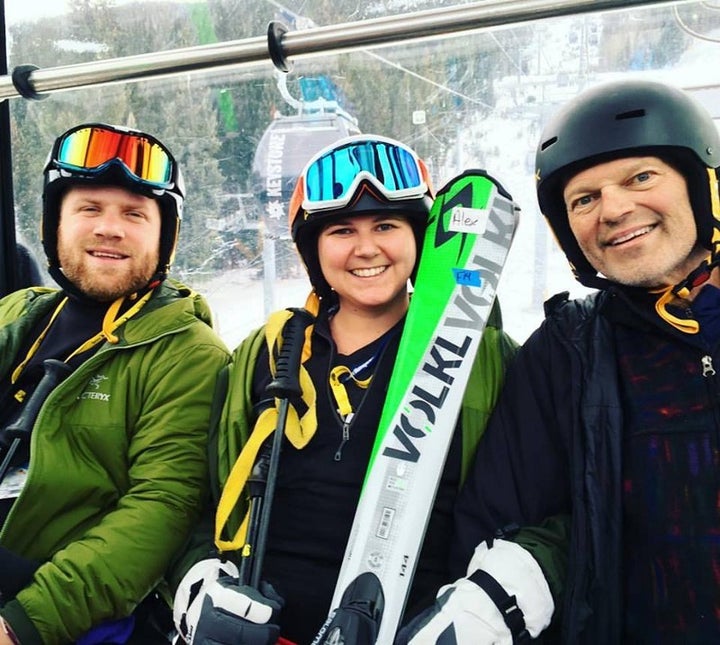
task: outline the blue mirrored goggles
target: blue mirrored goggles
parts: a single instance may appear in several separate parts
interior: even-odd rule
[[[369,181],[388,200],[419,198],[427,194],[429,190],[421,164],[416,154],[410,149],[395,141],[379,137],[367,138],[360,136],[340,146],[321,152],[308,163],[304,177],[304,194],[303,209],[308,212],[340,208],[349,204],[354,197],[358,187],[363,180]]]

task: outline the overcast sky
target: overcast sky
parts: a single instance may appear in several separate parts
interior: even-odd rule
[[[38,17],[60,15],[66,11],[66,4],[65,0],[32,0],[31,2],[27,0],[5,0],[5,5],[6,19],[8,23],[17,22]]]

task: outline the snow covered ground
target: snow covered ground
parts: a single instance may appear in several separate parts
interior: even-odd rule
[[[252,330],[262,325],[267,317],[266,292],[262,280],[252,276],[246,269],[235,269],[204,282],[195,280],[190,284],[205,296],[214,312],[216,327],[228,346],[233,348]],[[302,279],[278,280],[273,290],[274,306],[273,310],[289,307],[302,307],[309,292],[309,281]]]

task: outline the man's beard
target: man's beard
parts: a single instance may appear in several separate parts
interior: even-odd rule
[[[106,272],[98,273],[92,273],[86,264],[61,252],[60,255],[61,269],[66,278],[88,297],[101,302],[109,302],[136,292],[146,287],[154,274],[158,263],[157,257],[146,257],[142,265],[134,266],[130,272],[122,270],[113,275]]]

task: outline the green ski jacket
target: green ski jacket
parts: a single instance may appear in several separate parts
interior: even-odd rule
[[[207,437],[212,396],[218,372],[228,363],[229,351],[211,328],[211,312],[202,297],[182,285],[167,281],[157,289],[146,305],[115,332],[120,342],[104,344],[49,395],[32,430],[29,468],[26,482],[0,533],[0,544],[16,554],[42,562],[30,583],[0,609],[24,645],[70,643],[101,622],[129,616],[143,599],[160,584],[171,559],[183,546],[197,518],[207,487]],[[29,289],[10,294],[0,302],[0,375],[5,377],[14,369],[18,350],[32,328],[57,306],[64,294],[53,289]]]

